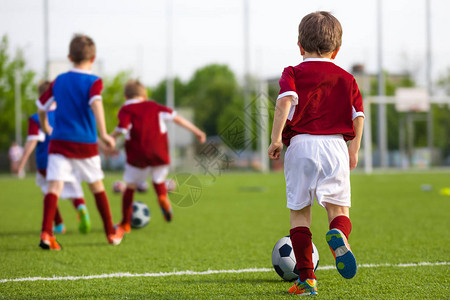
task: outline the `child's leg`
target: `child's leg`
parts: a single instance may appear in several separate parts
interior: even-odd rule
[[[109,202],[107,196],[105,192],[104,187],[102,180],[99,180],[89,184],[88,185],[95,198],[97,208],[101,216],[103,223],[105,232],[107,236],[115,233]]]
[[[299,272],[299,279],[303,282],[307,279],[316,279],[314,272],[314,265],[312,259],[313,248],[312,245],[312,235],[309,228],[311,221],[311,206],[308,206],[300,210],[291,210],[290,215],[291,225],[290,236],[297,263],[297,268]]]
[[[83,190],[80,183],[77,179],[76,181],[65,182],[64,188],[61,195],[61,198],[70,198],[72,203],[75,208],[77,212],[77,217],[79,224],[78,228],[80,232],[85,234],[89,232],[91,227],[89,214],[84,197]]]
[[[45,232],[51,236],[53,236],[53,229],[52,224],[55,217],[56,212],[57,208],[57,201],[65,183],[61,181],[49,181],[48,191],[44,198],[43,222],[42,223],[42,232]]]
[[[72,199],[72,203],[75,208],[77,212],[77,216],[79,224],[78,228],[81,233],[85,234],[91,231],[91,226],[90,219],[85,200],[82,196],[78,198],[74,198]]]
[[[148,176],[150,172],[150,167],[139,168],[131,165],[127,163],[125,166],[124,174],[123,178],[126,183],[126,189],[123,194],[122,199],[122,220],[120,226],[127,233],[131,231],[131,225],[132,205],[134,197],[134,193],[137,188],[137,184],[140,182],[146,181]]]
[[[56,234],[64,234],[66,231],[65,226],[63,222],[62,216],[58,207],[57,205],[55,213],[54,222],[53,233]]]
[[[349,218],[349,207],[336,205],[330,203],[326,203],[326,208],[328,217],[329,227],[330,230],[334,228],[338,229],[344,233],[348,240],[352,227],[351,222]]]
[[[74,198],[72,199],[72,203],[77,211],[80,206],[81,205],[87,206],[86,205],[86,203],[84,198],[80,197],[78,198]]]
[[[357,263],[348,243],[348,239],[352,226],[349,217],[349,207],[334,205],[335,204],[326,203],[326,207],[330,224],[329,226],[330,230],[326,233],[326,239],[329,246],[336,261],[336,267],[339,273],[345,278],[349,279],[355,277],[357,270]]]
[[[56,207],[54,221],[54,225],[56,226],[63,223],[62,215],[61,214],[58,207]]]
[[[167,195],[167,188],[165,184],[165,182],[160,183],[152,182],[153,184],[154,189],[157,195],[158,201],[160,207],[164,217],[167,222],[170,222],[172,218],[172,207]]]
[[[122,219],[121,224],[126,232],[130,232],[129,226],[130,228],[131,224],[132,206],[134,194],[135,191],[137,186],[135,183],[127,183],[126,189],[124,193],[123,192],[122,203]]]
[[[170,222],[172,218],[172,209],[171,204],[168,198],[167,191],[167,187],[165,183],[166,178],[169,170],[169,166],[160,166],[156,167],[152,167],[151,170],[152,181],[154,189],[157,195],[159,204],[164,217],[167,222]]]

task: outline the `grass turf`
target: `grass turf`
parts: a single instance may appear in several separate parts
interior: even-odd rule
[[[29,277],[80,276],[126,272],[139,274],[189,270],[196,271],[256,268],[271,268],[271,250],[277,240],[289,232],[289,213],[285,206],[283,174],[275,173],[266,175],[246,173],[221,175],[214,183],[204,188],[201,199],[193,206],[186,208],[174,207],[174,221],[168,225],[163,219],[151,189],[145,194],[135,193],[135,199],[148,203],[153,217],[147,227],[132,231],[118,247],[107,244],[92,195],[85,193],[92,222],[92,232],[86,235],[78,233],[75,210],[67,200],[59,203],[68,233],[57,237],[64,249],[60,252],[43,251],[38,247],[42,208],[42,198],[32,176],[19,180],[5,176],[0,177],[0,279]],[[350,242],[359,264],[391,264],[450,261],[450,217],[450,196],[439,195],[439,190],[450,185],[448,171],[439,173],[352,175],[352,203],[351,216],[353,227]],[[93,298],[97,299],[126,298],[198,299],[205,298],[239,298],[268,299],[289,297],[286,291],[291,284],[282,281],[275,272],[252,273],[92,279],[88,280],[60,281],[10,282],[0,283],[0,298]],[[355,278],[351,280],[342,279],[335,270],[317,270],[320,299],[375,299],[448,298],[450,265],[437,266],[360,268]],[[333,265],[333,259],[324,238],[327,228],[326,210],[314,204],[311,231],[320,255],[320,266]],[[120,220],[121,196],[110,192],[113,181],[121,177],[120,173],[109,173],[106,179],[114,220]],[[434,189],[429,192],[420,191],[421,184],[431,184]]]

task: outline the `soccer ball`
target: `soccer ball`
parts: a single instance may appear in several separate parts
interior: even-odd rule
[[[141,193],[143,193],[147,192],[147,191],[149,187],[148,183],[147,181],[143,181],[137,184],[137,191]]]
[[[150,211],[148,207],[145,203],[138,201],[134,201],[132,205],[133,210],[132,213],[131,224],[132,228],[141,228],[145,226],[149,223],[151,217],[150,215]]]
[[[125,191],[126,187],[126,186],[125,182],[118,180],[114,182],[113,187],[113,192],[116,193],[123,193]]]
[[[272,264],[275,270],[280,277],[286,281],[292,281],[298,278],[298,272],[297,267],[296,260],[292,246],[290,236],[285,236],[278,241],[275,245],[272,252]],[[318,267],[319,261],[319,254],[316,246],[312,242],[313,248],[313,255],[314,273]]]

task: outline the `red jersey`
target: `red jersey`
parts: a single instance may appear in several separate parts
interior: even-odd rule
[[[142,168],[150,166],[170,165],[169,148],[166,121],[172,121],[177,113],[171,109],[152,101],[145,101],[130,99],[125,102],[118,114],[119,123],[116,131],[126,134],[126,141],[125,146],[127,158],[127,163],[135,167]]]
[[[280,91],[278,99],[287,96],[293,96],[293,100],[286,124],[282,134],[283,142],[288,147],[292,137],[299,134],[324,135],[342,134],[345,140],[350,140],[355,137],[355,133],[353,125],[353,119],[359,116],[364,116],[362,98],[356,82],[352,75],[334,64],[330,59],[314,58],[304,60],[301,64],[294,67],[289,67],[285,68],[279,82],[280,86]]]

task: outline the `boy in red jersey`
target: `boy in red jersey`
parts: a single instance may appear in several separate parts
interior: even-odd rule
[[[350,196],[350,170],[356,168],[362,133],[364,117],[362,98],[355,80],[352,75],[335,65],[332,61],[336,56],[341,46],[342,29],[338,20],[328,12],[319,11],[305,16],[299,26],[298,46],[304,62],[296,66],[285,68],[280,81],[280,92],[277,100],[270,145],[268,151],[270,159],[279,159],[283,148],[283,142],[287,147],[284,164],[286,184],[287,206],[290,210],[291,229],[290,234],[299,273],[299,280],[288,291],[292,294],[312,295],[317,294],[317,283],[312,260],[312,235],[309,228],[311,223],[311,207],[316,197],[318,203],[328,211],[329,230],[326,235],[326,240],[335,258],[337,270],[345,278],[352,278],[356,273],[357,267],[355,258],[347,242],[351,229],[351,223],[349,218]],[[348,148],[345,141],[350,141]]]
[[[125,103],[118,113],[119,123],[112,136],[116,137],[120,134],[126,134],[126,141],[125,146],[127,158],[124,175],[124,179],[127,185],[126,189],[123,195],[122,208],[122,220],[119,225],[126,233],[131,231],[131,219],[133,196],[138,183],[146,181],[148,176],[151,175],[154,189],[165,220],[170,223],[172,216],[172,210],[170,202],[167,196],[167,191],[165,180],[169,170],[170,160],[166,121],[172,121],[194,133],[200,144],[206,141],[206,134],[183,117],[179,116],[171,109],[152,101],[147,101],[147,90],[139,81],[129,80],[124,88]]]
[[[101,93],[103,86],[102,79],[90,73],[95,59],[96,51],[95,44],[90,37],[83,35],[75,35],[71,41],[69,49],[69,60],[74,63],[74,68],[68,72],[59,75],[47,90],[37,101],[41,129],[50,136],[47,178],[49,182],[48,191],[44,199],[44,212],[40,245],[42,249],[60,250],[61,248],[54,238],[51,224],[54,217],[58,199],[64,186],[64,182],[87,181],[89,187],[95,198],[97,208],[101,216],[108,243],[116,245],[120,243],[124,234],[121,228],[114,229],[109,203],[102,180],[104,176],[98,152],[97,135],[97,126],[99,131],[99,136],[104,143],[112,149],[115,145],[115,141],[106,131]],[[55,113],[54,128],[49,125],[47,112],[54,101],[58,103]]]
[[[36,149],[35,157],[37,167],[36,180],[36,184],[40,187],[43,194],[47,194],[48,182],[45,177],[47,168],[48,154],[49,136],[43,133],[40,127],[38,114],[36,113],[29,118],[28,132],[27,141],[24,148],[24,152],[19,162],[18,171],[19,174],[24,172],[25,165],[34,149]],[[61,194],[61,198],[66,199],[70,198],[78,214],[79,224],[79,231],[82,233],[88,233],[90,230],[90,221],[89,216],[84,198],[84,194],[81,185],[77,180],[73,182],[66,182]],[[65,228],[62,217],[58,208],[56,206],[53,231],[56,233],[65,233]],[[53,125],[54,121],[54,111],[56,107],[56,103],[53,103],[51,109],[46,113],[50,124]],[[38,86],[39,95],[41,95],[47,90],[50,85],[50,81],[45,81]]]

